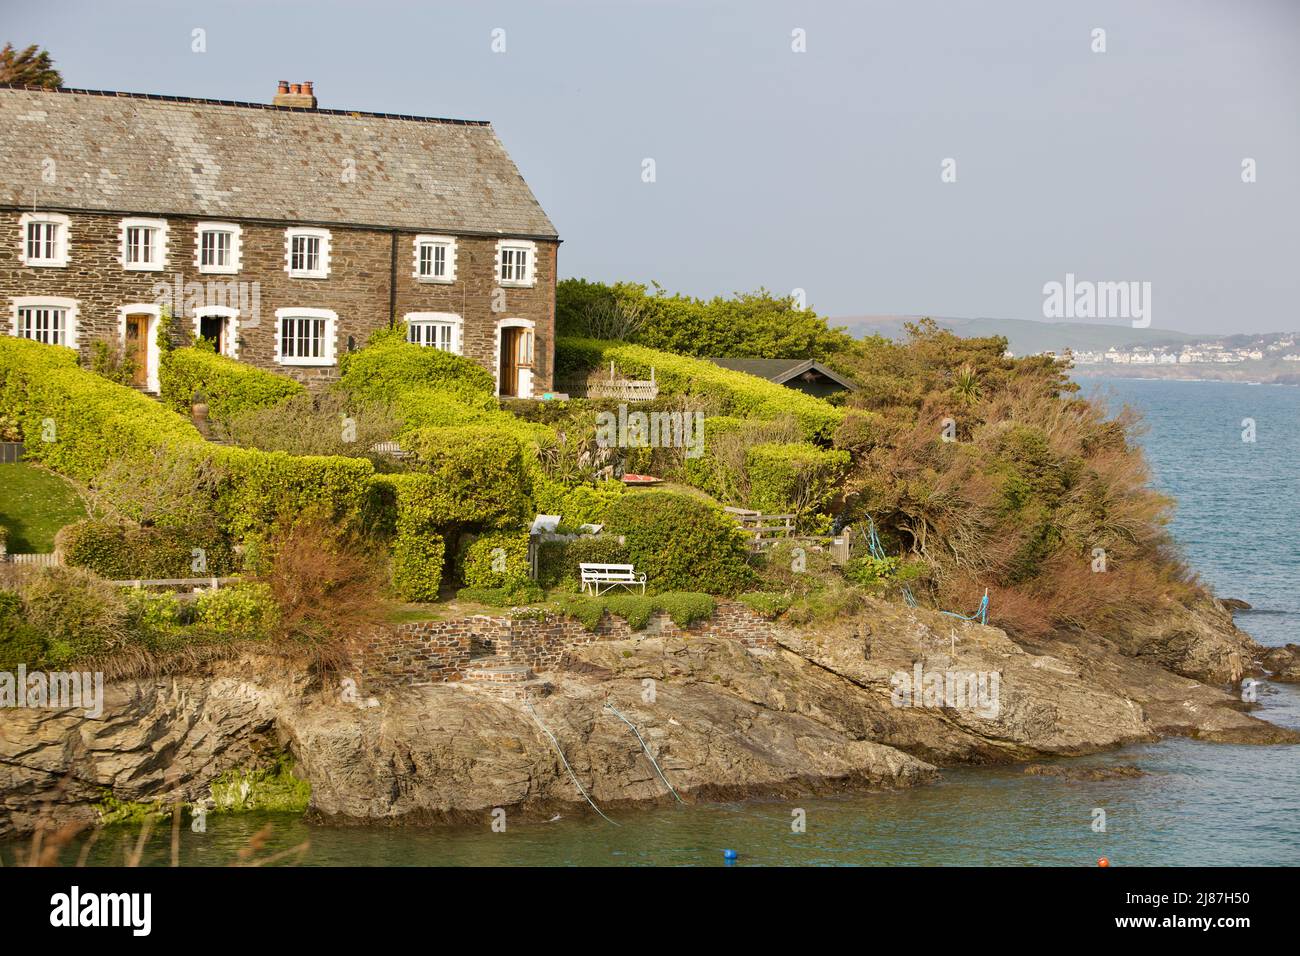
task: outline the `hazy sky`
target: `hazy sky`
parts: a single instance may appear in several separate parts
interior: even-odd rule
[[[577,2],[477,3],[314,0],[0,2],[0,41],[47,46],[70,86],[269,102],[277,80],[313,80],[322,107],[490,119],[563,237],[561,275],[648,281],[701,296],[763,286],[783,293],[803,287],[811,306],[829,316],[886,313],[1042,318],[1044,282],[1079,279],[1150,281],[1152,326],[1216,332],[1300,329],[1300,3],[1295,0],[1028,2]],[[944,159],[956,159],[956,183],[940,181]],[[206,53],[191,52],[193,29],[206,30]],[[1257,182],[1242,183],[1244,158],[1257,161]],[[806,30],[806,53],[792,52],[793,30]],[[1106,52],[1092,52],[1094,28],[1106,30]],[[493,28],[505,30],[505,53],[492,52]],[[655,183],[641,181],[645,158],[655,160]]]

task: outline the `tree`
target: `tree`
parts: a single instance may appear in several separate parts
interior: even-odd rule
[[[51,55],[34,44],[21,51],[16,51],[12,43],[6,43],[0,54],[0,84],[11,84],[20,86],[55,89],[62,85],[62,76],[54,67]]]

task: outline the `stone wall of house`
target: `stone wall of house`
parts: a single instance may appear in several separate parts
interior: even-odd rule
[[[539,618],[477,616],[430,622],[412,622],[394,626],[371,637],[363,648],[359,663],[366,689],[458,681],[464,677],[471,664],[525,664],[539,671],[562,669],[566,651],[599,641],[615,641],[647,636],[679,637],[706,636],[735,640],[750,648],[774,648],[776,626],[737,602],[719,600],[713,617],[681,628],[666,613],[656,612],[643,630],[635,631],[624,621],[607,613],[595,630],[589,632],[581,622],[549,614]]]
[[[78,347],[87,356],[96,340],[121,346],[120,306],[166,302],[174,315],[172,339],[180,344],[194,327],[187,284],[200,282],[207,304],[240,308],[238,359],[310,383],[337,379],[337,365],[321,367],[289,366],[276,364],[275,313],[279,308],[302,307],[328,309],[337,313],[335,356],[363,345],[372,331],[389,326],[392,264],[396,260],[396,322],[409,312],[451,312],[462,317],[462,352],[495,375],[498,349],[497,322],[517,317],[535,323],[534,394],[550,388],[553,382],[554,298],[558,242],[538,241],[533,287],[496,289],[496,238],[457,237],[456,281],[436,284],[414,278],[414,232],[395,233],[386,230],[330,227],[330,277],[322,279],[290,277],[287,272],[285,228],[293,224],[250,223],[213,216],[212,221],[234,222],[242,228],[241,272],[233,275],[200,275],[196,263],[196,218],[163,217],[168,224],[166,263],[162,271],[131,271],[121,265],[121,215],[70,214],[69,264],[64,267],[27,267],[22,264],[20,211],[0,212],[0,301],[4,305],[3,330],[12,332],[12,297],[55,296],[78,300]]]

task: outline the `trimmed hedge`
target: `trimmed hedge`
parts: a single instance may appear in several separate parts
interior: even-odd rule
[[[665,611],[679,627],[686,627],[696,621],[709,618],[714,612],[716,605],[712,596],[696,592],[676,591],[656,595],[608,594],[599,596],[577,595],[561,595],[552,603],[561,614],[578,620],[590,632],[598,627],[606,612],[622,618],[633,630],[641,630],[647,625],[654,611]]]
[[[842,450],[825,450],[808,443],[767,443],[753,446],[746,453],[746,465],[750,486],[750,508],[770,513],[797,513],[802,514],[819,512],[829,503],[850,467],[850,452]]]
[[[256,368],[228,357],[193,348],[178,348],[163,353],[159,370],[160,391],[163,402],[188,419],[196,392],[205,396],[211,418],[220,421],[228,421],[237,414],[252,410],[272,407],[290,397],[305,393],[305,387],[293,379]]]
[[[445,544],[441,530],[446,522],[446,503],[439,498],[437,480],[431,475],[415,473],[374,476],[372,484],[376,497],[372,503],[379,515],[377,530],[392,535],[392,584],[399,596],[408,601],[429,602],[437,600],[441,583],[445,556]]]
[[[521,444],[513,434],[467,426],[451,428],[423,428],[409,433],[402,444],[418,457],[421,469],[434,480],[429,486],[432,508],[442,523],[486,524],[498,528],[518,526],[531,518],[527,473]]]
[[[538,514],[560,515],[563,525],[576,527],[588,523],[603,524],[606,519],[610,506],[625,493],[625,486],[619,481],[603,481],[593,485],[586,484],[570,486],[546,477],[537,477],[532,483],[532,499]]]
[[[128,387],[118,385],[77,366],[75,353],[71,349],[0,335],[0,411],[19,420],[25,439],[25,456],[69,476],[87,481],[98,475],[110,461],[142,457],[158,446],[203,443],[203,439],[191,424],[158,403]]]
[[[567,541],[543,541],[539,544],[538,565],[538,583],[544,588],[566,587],[576,590],[580,584],[579,563],[629,563],[629,556],[626,548],[614,536],[601,535],[575,538]]]
[[[624,536],[627,553],[637,572],[646,572],[648,587],[658,591],[694,589],[712,594],[731,595],[748,586],[753,576],[747,562],[746,538],[735,520],[711,503],[695,497],[667,491],[638,491],[625,495],[610,508],[606,529],[608,533]]]
[[[267,584],[250,583],[203,592],[195,601],[195,625],[200,629],[211,634],[227,638],[265,640],[270,638],[279,620],[279,609]]]
[[[361,350],[344,356],[340,362],[340,383],[354,398],[395,402],[412,389],[433,388],[468,399],[476,397],[492,399],[495,387],[492,375],[472,360],[438,349],[422,347],[405,341],[402,331],[394,329],[377,332]]]
[[[556,341],[556,367],[558,373],[572,375],[607,367],[612,360],[623,374],[636,378],[648,378],[652,367],[663,394],[707,397],[716,401],[722,415],[772,420],[785,416],[795,417],[809,440],[829,441],[843,414],[841,410],[820,399],[755,376],[722,368],[704,359],[691,358],[624,343],[565,337]]]
[[[93,519],[66,526],[56,536],[56,549],[63,553],[65,564],[88,569],[109,580],[156,579],[209,576],[224,577],[235,570],[235,560],[228,541],[215,529],[179,529],[135,526]],[[193,568],[195,548],[202,549],[206,568],[197,571]]]
[[[512,588],[529,580],[530,565],[528,556],[529,536],[527,532],[493,532],[477,538],[466,548],[462,561],[461,574],[464,584],[471,588]]]

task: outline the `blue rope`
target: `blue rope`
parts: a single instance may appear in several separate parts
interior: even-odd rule
[[[874,521],[868,514],[868,545],[871,555],[879,561],[889,557],[878,535]],[[967,621],[973,621],[977,620],[982,624],[986,624],[989,605],[988,591],[986,589],[978,609],[970,616],[948,611],[939,611],[943,614]],[[919,605],[909,586],[903,584],[902,589],[905,601],[909,607],[916,609]]]

